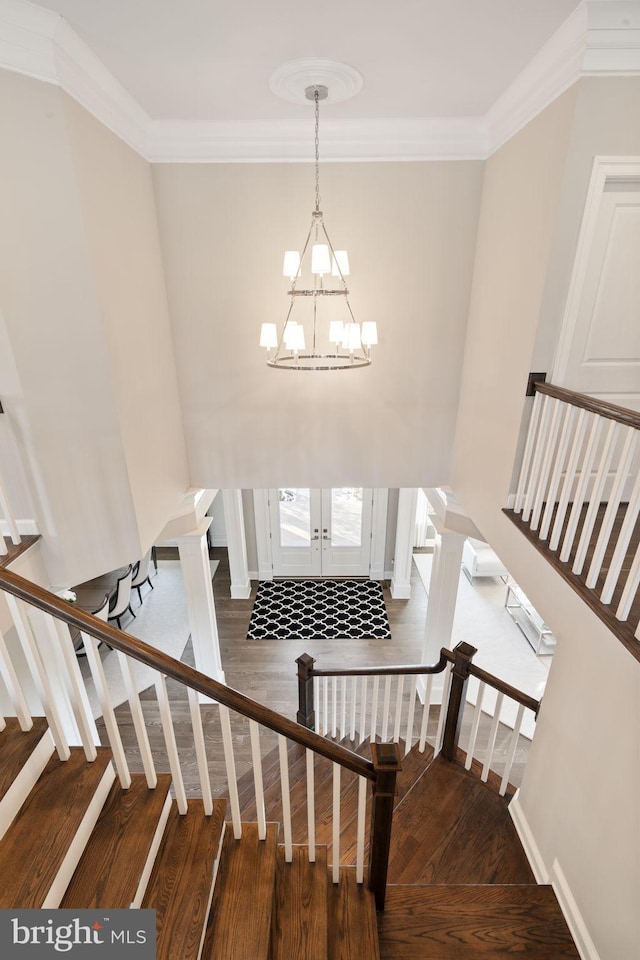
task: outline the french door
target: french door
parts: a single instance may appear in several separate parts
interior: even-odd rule
[[[269,508],[271,532],[271,544],[274,576],[368,576],[370,567],[372,503],[374,491],[363,488],[335,488],[322,490],[307,488],[280,488],[269,490]]]

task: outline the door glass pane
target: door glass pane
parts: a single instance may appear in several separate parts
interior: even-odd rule
[[[280,527],[280,543],[282,547],[292,547],[309,546],[311,539],[310,488],[278,488]]]
[[[333,488],[331,492],[331,546],[336,547],[360,547],[362,543],[363,488]]]

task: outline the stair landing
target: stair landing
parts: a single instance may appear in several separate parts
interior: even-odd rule
[[[579,960],[579,954],[572,940],[552,888],[548,886],[514,885],[505,886],[451,885],[400,885],[388,887],[385,912],[378,917],[381,960],[502,960],[506,957],[526,955],[527,960]]]

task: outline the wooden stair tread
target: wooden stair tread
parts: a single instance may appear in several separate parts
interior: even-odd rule
[[[535,880],[510,816],[506,801],[459,763],[451,763],[440,756],[431,763],[426,774],[422,776],[397,807],[394,817],[388,878],[390,883],[469,883],[535,884]]]
[[[292,863],[286,863],[284,847],[279,846],[277,852],[277,864],[274,913],[271,942],[272,946],[271,960],[327,960],[328,892],[327,853],[325,846],[316,846],[316,861],[309,864],[307,847],[294,846]]]
[[[50,759],[38,781],[0,843],[0,875],[2,879],[0,890],[0,907],[38,908],[42,906],[67,855],[69,846],[76,835],[94,796],[110,764],[111,752],[108,748],[98,748],[96,761],[87,762],[82,748],[72,748],[69,760],[62,762],[56,756]]]
[[[420,886],[392,885],[387,888],[386,909],[378,918],[381,960],[500,960],[506,956],[526,954],[528,960],[579,960],[579,956],[551,886],[533,885],[440,885]]]
[[[2,765],[0,769],[0,800],[4,797],[13,782],[27,762],[29,757],[48,730],[47,720],[43,717],[33,718],[33,727],[27,731],[21,730],[18,720],[9,716],[6,720],[6,728],[0,732],[0,756],[2,756]]]
[[[329,928],[327,960],[379,960],[379,952],[376,911],[373,895],[366,885],[357,885],[355,868],[341,867],[339,884],[329,883],[328,906]]]
[[[216,863],[224,830],[225,801],[214,801],[213,815],[206,817],[202,800],[189,799],[186,815],[180,815],[175,804],[170,812],[160,847],[141,907],[156,909],[157,949],[158,960],[194,960],[199,957],[207,915],[209,910]]]
[[[129,908],[136,897],[142,874],[162,816],[171,783],[171,775],[159,774],[156,789],[149,789],[144,774],[132,775],[132,785],[126,790],[122,789],[119,782],[114,783],[70,884],[60,904],[61,908]]]
[[[257,823],[243,823],[241,840],[234,840],[230,826],[226,831],[201,960],[267,960],[269,954],[276,865],[278,824],[267,824],[267,835],[264,841],[259,840]]]

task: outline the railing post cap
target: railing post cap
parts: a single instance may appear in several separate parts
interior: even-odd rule
[[[374,770],[377,771],[383,768],[388,769],[401,770],[402,768],[400,749],[398,744],[394,742],[388,743],[372,743],[371,747]]]
[[[473,657],[477,653],[477,649],[470,644],[465,641],[460,641],[454,648],[453,652],[461,655],[464,657],[469,658]]]
[[[315,658],[305,652],[298,657],[295,662],[300,666],[303,666],[307,668],[312,667],[315,662]]]

